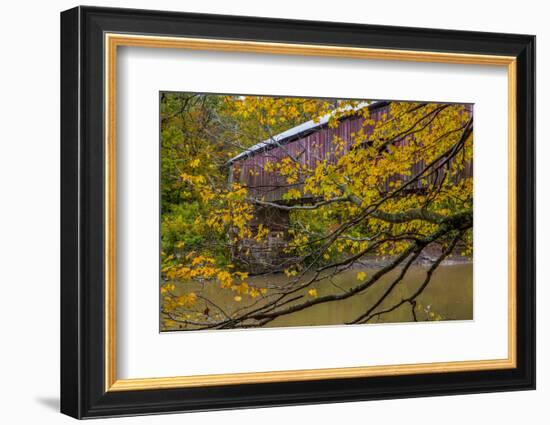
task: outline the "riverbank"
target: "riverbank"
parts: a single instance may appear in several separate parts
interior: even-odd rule
[[[395,260],[395,257],[390,256],[382,257],[376,256],[378,257],[369,257],[359,260],[354,263],[353,269],[364,268],[383,268]],[[463,256],[459,254],[452,254],[441,262],[440,266],[445,266],[462,265],[473,264],[473,258],[469,256]],[[437,260],[438,256],[437,254],[423,253],[413,262],[413,265],[423,267],[429,267]]]

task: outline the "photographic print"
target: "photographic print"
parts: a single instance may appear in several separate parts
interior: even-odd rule
[[[531,35],[288,20],[254,17],[79,6],[61,13],[61,339],[60,412],[79,419],[87,418],[358,401],[535,389],[536,354],[535,37]],[[186,361],[166,361],[168,353],[183,353]]]
[[[161,331],[225,330],[251,328],[473,320],[473,105],[435,102],[359,99],[310,98],[174,92],[160,92],[160,287],[159,318]]]

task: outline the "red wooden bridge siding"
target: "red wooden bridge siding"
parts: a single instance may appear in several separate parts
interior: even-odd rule
[[[318,161],[326,160],[330,163],[335,163],[339,157],[350,150],[352,143],[352,134],[360,130],[364,121],[363,117],[353,116],[342,120],[337,128],[330,128],[325,125],[312,130],[309,134],[282,141],[280,146],[271,147],[270,149],[252,153],[247,157],[237,160],[232,164],[231,175],[232,181],[238,182],[249,189],[250,196],[270,202],[280,201],[285,193],[292,188],[300,190],[302,186],[301,181],[293,185],[288,185],[285,177],[280,176],[276,171],[265,171],[265,165],[269,162],[277,162],[290,155],[311,169],[315,168]],[[388,113],[389,105],[386,103],[381,106],[370,111],[370,117],[376,120],[383,119],[383,115]],[[344,150],[336,154],[336,146],[332,142],[335,135],[346,142]],[[389,191],[389,182],[399,180],[406,181],[408,177],[404,176],[394,176],[385,183],[385,191]],[[412,166],[412,175],[421,171],[424,164],[418,163]],[[467,164],[463,173],[466,177],[472,175],[472,164]],[[410,189],[420,189],[420,182]],[[301,199],[302,203],[310,200],[305,196]],[[366,131],[367,136],[372,129],[367,126]],[[432,183],[436,176],[434,176],[429,183]]]

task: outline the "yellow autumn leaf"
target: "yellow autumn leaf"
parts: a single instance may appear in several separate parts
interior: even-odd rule
[[[365,280],[366,276],[366,273],[364,272],[358,272],[356,278],[357,276],[357,280],[361,281]]]
[[[249,273],[247,272],[242,272],[238,271],[234,273],[242,280],[246,280],[244,279],[248,278]]]
[[[309,291],[308,289],[308,294],[313,297],[317,297],[318,295],[317,290],[315,289],[310,289]]]

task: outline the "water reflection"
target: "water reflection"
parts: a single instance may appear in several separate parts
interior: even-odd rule
[[[442,265],[435,271],[429,284],[417,299],[416,316],[418,321],[435,320],[473,320],[473,268],[471,263]],[[400,270],[396,269],[387,275],[377,283],[363,292],[339,301],[322,303],[294,313],[279,317],[266,325],[266,327],[312,326],[319,325],[339,325],[353,320],[366,312],[383,294]],[[234,294],[211,283],[202,285],[192,282],[177,284],[177,292],[199,291],[201,295],[230,312],[246,306],[251,300],[245,296],[239,304],[234,301]],[[375,311],[385,310],[414,293],[425,279],[427,268],[422,266],[412,266],[403,280],[396,286],[388,297],[379,305]],[[317,290],[318,296],[342,292],[358,284],[357,277],[358,272],[365,271],[367,279],[377,269],[353,269],[339,274],[330,280],[325,279],[309,287]],[[413,321],[412,305],[406,303],[391,312],[373,318],[369,323],[392,323]],[[282,274],[263,277],[254,277],[249,280],[252,285],[272,288],[287,283],[289,278]],[[176,330],[177,326],[169,329]]]

